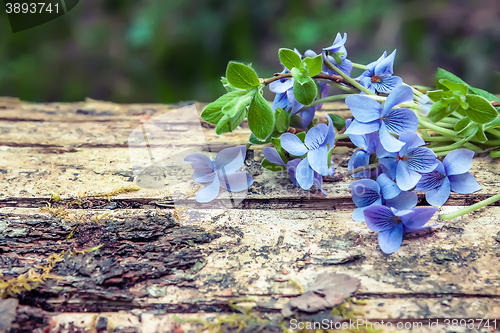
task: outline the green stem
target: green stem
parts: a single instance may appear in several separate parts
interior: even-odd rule
[[[469,138],[465,138],[463,139],[458,141],[450,145],[433,148],[431,148],[432,151],[436,153],[438,152],[449,151],[459,148],[463,146],[463,144],[467,142]]]
[[[353,67],[356,68],[362,69],[365,70],[367,69],[367,66],[365,65],[360,64],[356,63],[352,63]]]
[[[351,94],[357,94],[358,92],[358,90],[354,88],[349,87],[344,85],[338,84],[340,83],[333,82],[329,80],[321,79],[317,79],[328,84],[331,86],[338,88],[347,92]]]
[[[428,121],[422,116],[418,116],[420,125],[425,128],[430,129],[442,135],[450,138],[454,141],[456,141],[457,137],[456,132],[448,129],[443,128],[432,123]]]
[[[340,70],[326,57],[326,53],[323,53],[323,59],[327,66],[328,67],[332,69],[339,74],[343,78],[351,84],[356,88],[364,92],[368,95],[375,95],[374,93],[364,87],[358,82],[350,77]]]
[[[313,106],[324,103],[338,100],[342,100],[346,98],[352,94],[338,94],[340,95],[335,95],[315,100],[314,102],[309,105],[305,106],[298,111],[296,112],[299,113]]]
[[[349,138],[349,135],[347,134],[337,134],[335,137],[335,139],[336,141],[344,139]]]
[[[495,129],[491,128],[485,131],[487,132],[499,138],[500,138],[500,131],[499,131]]]
[[[498,194],[491,197],[480,202],[464,208],[460,209],[459,210],[452,213],[444,214],[440,215],[440,219],[443,220],[449,220],[462,216],[466,214],[477,210],[495,202],[500,200],[500,194]]]
[[[439,136],[433,137],[425,135],[422,135],[422,139],[425,141],[432,142],[448,142],[452,141],[451,139],[447,137]]]

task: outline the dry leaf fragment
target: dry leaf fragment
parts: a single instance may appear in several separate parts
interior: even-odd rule
[[[330,273],[326,272],[319,275],[318,276],[313,284],[301,295],[295,298],[292,298],[286,306],[282,310],[282,315],[285,317],[289,317],[298,310],[306,312],[314,312],[326,309],[329,309],[341,304],[359,288],[360,280],[345,274]]]

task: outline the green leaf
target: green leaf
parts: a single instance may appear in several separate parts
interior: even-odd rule
[[[461,119],[455,124],[454,129],[457,132],[459,132],[463,130],[471,121],[468,117],[465,117]]]
[[[475,122],[470,122],[468,125],[459,132],[457,134],[459,137],[464,138],[470,138],[476,134],[478,130],[478,124],[474,123]]]
[[[321,55],[317,55],[317,56],[313,58],[309,57],[304,58],[302,61],[306,63],[309,70],[309,76],[314,76],[319,74],[322,70],[322,59]]]
[[[437,122],[453,113],[457,108],[458,107],[458,103],[454,103],[454,105],[448,105],[445,101],[441,100],[439,100],[433,104],[427,116],[429,120],[434,121],[432,122]]]
[[[260,91],[255,94],[248,111],[248,123],[249,127],[256,137],[264,141],[273,131],[275,124],[275,118],[271,107],[267,101],[265,100]]]
[[[453,92],[441,90],[436,90],[434,91],[430,91],[427,93],[429,98],[434,102],[437,102],[444,98],[452,97],[453,96]]]
[[[304,143],[305,142],[306,132],[300,132],[295,135]]]
[[[296,100],[303,105],[307,105],[311,104],[316,96],[317,92],[317,87],[314,81],[310,77],[306,77],[306,79],[302,83],[297,80],[294,80],[293,87],[293,92]]]
[[[207,105],[202,112],[200,117],[209,123],[213,124],[217,124],[224,115],[222,112],[222,108],[228,103],[234,99],[240,98],[240,97],[245,95],[247,92],[243,90],[237,90],[226,94],[220,97],[215,101]]]
[[[293,68],[291,71],[294,81],[296,81],[302,84],[306,83],[310,78],[307,74],[303,73],[300,68]]]
[[[444,79],[456,83],[468,85],[465,82],[455,75],[441,68],[438,68],[435,77],[435,85],[437,89],[446,90],[448,89],[443,85],[439,83],[439,80]]]
[[[328,115],[333,123],[333,125],[337,131],[338,131],[342,130],[345,126],[345,119],[342,117],[336,114],[328,114]]]
[[[488,139],[485,134],[484,131],[484,125],[479,125],[478,123],[477,128],[478,126],[478,130],[475,136],[475,140],[476,140],[479,142],[483,143],[487,141],[488,141]]]
[[[497,148],[491,151],[490,152],[490,156],[493,158],[499,158],[500,156],[500,148]]]
[[[259,145],[266,144],[270,142],[270,137],[265,140],[261,140],[258,138],[252,133],[251,134],[248,141],[249,142],[254,145]]]
[[[485,125],[485,129],[488,129],[496,127],[500,125],[500,117],[497,117],[496,119],[491,122],[490,122],[486,124]],[[498,109],[497,110],[498,112]]]
[[[246,94],[245,95],[232,99],[223,107],[221,111],[224,116],[218,121],[216,128],[216,133],[219,135],[228,132],[232,132],[243,120],[246,116],[248,107],[252,101],[252,99],[256,92],[256,88],[255,90],[242,91]]]
[[[470,92],[476,95],[481,96],[485,98],[489,101],[500,101],[500,98],[484,90],[478,88],[470,87],[469,88]]]
[[[223,85],[227,92],[230,92],[239,90],[240,89],[236,88],[230,84],[226,77],[221,77],[221,81]]]
[[[334,149],[334,147],[333,147],[328,151],[327,158],[328,164],[328,168],[330,168],[332,163],[331,159]]]
[[[282,171],[286,170],[286,167],[282,165],[275,164],[270,162],[266,159],[264,158],[261,163],[261,166],[269,170],[274,172],[278,171]]]
[[[342,63],[342,61],[340,53],[344,54],[341,52],[333,52],[335,53],[331,53],[331,54],[335,60],[335,61],[337,65],[341,65]]]
[[[292,68],[296,67],[300,67],[301,63],[301,59],[299,55],[292,50],[286,48],[283,48],[279,49],[279,57],[281,62],[287,69],[292,70]]]
[[[280,138],[276,137],[272,137],[271,140],[272,145],[277,148],[281,148],[281,143]]]
[[[241,63],[231,61],[228,65],[226,71],[226,76],[229,83],[236,88],[245,89],[255,88],[259,86],[260,82],[257,75],[252,68],[248,66]]]
[[[290,113],[285,111],[281,108],[276,108],[275,115],[276,129],[279,133],[283,133],[287,131],[290,125]]]
[[[468,86],[465,82],[463,83],[459,83],[453,82],[449,80],[445,79],[440,79],[438,83],[447,88],[451,91],[457,91],[461,93],[462,95],[466,95],[468,91]]]
[[[469,104],[469,108],[465,110],[466,115],[473,121],[480,124],[484,124],[494,121],[498,116],[498,112],[491,104],[487,99],[481,96],[469,94],[466,99],[467,103]]]

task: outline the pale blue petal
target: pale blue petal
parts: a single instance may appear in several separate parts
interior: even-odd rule
[[[355,119],[360,122],[365,123],[371,122],[375,120],[378,120],[381,116],[382,107],[380,103],[373,99],[369,97],[357,94],[355,95],[351,95],[346,98],[345,101],[346,104],[351,111]]]
[[[284,149],[291,154],[297,156],[301,156],[307,153],[308,150],[302,141],[295,135],[291,133],[284,133],[281,137],[281,145],[283,149]]]
[[[322,194],[326,195],[328,194],[327,192],[323,190],[322,185],[323,181],[323,177],[319,174],[318,173],[314,173],[314,184],[319,188],[322,193]]]
[[[425,142],[418,134],[413,131],[408,131],[400,134],[399,139],[401,141],[405,143],[406,145],[406,149],[414,148],[417,147],[421,146],[425,144]]]
[[[379,132],[380,138],[380,142],[384,149],[388,151],[389,152],[398,152],[404,146],[404,142],[400,141],[390,134],[384,122],[382,122],[380,126]]]
[[[380,60],[376,66],[374,70],[374,73],[376,76],[389,75],[393,74],[393,66],[395,58],[396,53],[395,49],[391,54],[384,59]]]
[[[421,175],[417,172],[408,168],[406,164],[401,161],[397,163],[396,177],[396,181],[398,186],[401,190],[407,191],[412,189],[417,184],[421,177]]]
[[[274,93],[285,93],[285,92],[293,87],[294,80],[292,79],[280,79],[269,84],[269,90]]]
[[[299,159],[295,159],[290,161],[285,165],[290,176],[290,179],[294,185],[300,187],[300,186],[297,181],[296,176],[296,171],[298,164],[303,160]]]
[[[342,65],[337,65],[337,68],[344,73],[349,76],[350,76],[353,67],[353,63],[350,60],[346,59],[344,59],[341,64]]]
[[[409,169],[414,170],[420,173],[425,173],[433,171],[437,166],[438,164],[436,156],[434,152],[428,148],[422,147],[413,148],[408,150],[405,156],[406,157],[404,161],[407,165]]]
[[[352,214],[352,219],[356,222],[363,222],[365,221],[364,210],[368,207],[361,207],[355,209]]]
[[[393,253],[399,249],[402,243],[403,235],[403,224],[398,225],[393,228],[395,229],[379,232],[378,237],[379,246],[384,253],[389,254]]]
[[[470,172],[466,172],[466,173],[458,175],[454,175],[448,176],[451,184],[451,191],[461,194],[469,194],[481,190],[482,188],[478,183],[474,177]]]
[[[449,178],[445,177],[442,182],[441,185],[433,189],[426,192],[425,195],[427,201],[430,205],[435,206],[441,206],[445,204],[445,203],[448,199],[450,195],[450,183]]]
[[[308,151],[307,156],[309,164],[313,170],[320,174],[320,175],[327,176],[329,172],[327,157],[328,153],[327,147],[325,145],[321,145],[318,149],[312,149]]]
[[[396,218],[392,210],[386,206],[378,205],[372,205],[365,209],[364,212],[365,217],[368,228],[373,231],[379,231],[391,230],[397,225]]]
[[[278,107],[284,109],[288,109],[290,103],[289,102],[286,93],[278,93],[280,94],[276,94],[271,107],[274,112]]]
[[[322,50],[335,52],[341,47],[344,45],[347,39],[347,33],[344,33],[344,37],[341,36],[340,33],[337,33],[337,35],[333,43],[330,47],[324,48]]]
[[[205,203],[209,202],[213,200],[218,196],[220,188],[220,184],[219,179],[218,177],[214,177],[214,181],[209,185],[199,190],[196,195],[196,201],[200,203]]]
[[[211,171],[207,172],[205,170],[201,171],[199,169],[195,169],[195,170],[193,173],[193,179],[197,182],[202,183],[212,182],[215,176],[215,172]]]
[[[308,162],[308,158],[307,157],[301,161],[298,165],[296,171],[296,175],[295,175],[298,183],[302,189],[309,190],[312,186],[314,182],[314,172],[311,168]]]
[[[242,167],[244,160],[246,156],[246,146],[242,145],[237,147],[222,149],[217,155],[215,159],[215,168],[218,170],[223,169],[225,173],[231,173],[236,171]]]
[[[202,170],[213,171],[213,167],[212,162],[210,158],[204,154],[200,153],[196,153],[188,155],[184,159],[184,161],[189,162],[190,162],[193,169],[198,169]]]
[[[359,167],[366,166],[369,164],[370,154],[365,151],[361,149],[357,149],[353,154],[349,160],[348,165],[348,171],[350,171],[354,169]],[[369,170],[365,170],[367,171],[359,172],[358,173],[351,175],[355,178],[369,178],[370,173]]]
[[[349,134],[349,138],[354,145],[367,151],[368,149],[368,143],[366,135],[355,135],[351,134],[350,136]]]
[[[322,123],[321,123],[316,126],[310,129],[307,133],[305,138],[305,142],[306,146],[310,149],[315,149],[317,148],[324,143],[326,138],[328,134],[328,126]]]
[[[436,212],[439,209],[435,207],[419,207],[414,209],[408,214],[406,214],[400,217],[405,227],[412,228],[419,228],[423,226]]]
[[[408,102],[413,100],[413,91],[411,87],[407,86],[399,86],[390,93],[385,102],[383,107],[382,116],[384,116],[393,108],[401,103]]]
[[[318,106],[313,106],[304,110],[300,113],[298,115],[301,119],[301,124],[302,128],[307,128],[314,118],[316,110],[318,109]]]
[[[395,179],[396,177],[397,167],[398,163],[396,159],[394,158],[382,158],[378,160],[380,164],[383,172],[391,179]]]
[[[220,172],[218,174],[221,185],[231,192],[237,192],[245,190],[252,185],[254,181],[252,177],[248,173],[244,172],[238,172],[226,174],[225,175]]]
[[[276,150],[270,147],[264,147],[263,152],[264,156],[269,162],[280,165],[285,165],[281,157]]]
[[[344,133],[347,134],[353,134],[357,135],[366,134],[370,133],[375,132],[380,129],[380,121],[377,120],[369,123],[363,123],[356,121],[358,120],[353,120],[349,127]]]
[[[395,89],[396,88],[402,85],[403,81],[401,77],[395,76],[384,76],[386,77],[381,77],[380,82],[373,82],[372,85],[374,89],[378,92],[383,93],[389,93]]]
[[[328,118],[328,127],[327,136],[324,142],[326,144],[327,144],[329,149],[333,148],[335,144],[335,137],[336,137],[335,133],[335,129],[333,125],[333,122],[330,117],[326,117]]]
[[[392,199],[399,195],[401,191],[397,185],[387,174],[383,173],[377,178],[376,182],[379,184],[383,198],[387,200]]]
[[[406,131],[411,131],[415,132],[418,128],[418,118],[412,110],[404,108],[390,110],[384,118],[383,122],[387,127],[390,132],[398,135]]]
[[[386,204],[388,207],[392,207],[399,210],[404,210],[411,209],[417,205],[418,201],[418,196],[415,192],[409,191],[402,191],[399,195],[391,199],[387,200],[386,199]]]
[[[469,171],[472,165],[472,160],[475,153],[473,151],[465,149],[455,149],[447,154],[443,161],[443,164],[446,171],[447,175],[456,175],[465,173]]]
[[[440,169],[443,169],[442,163],[438,160],[438,165],[435,170],[432,171],[427,173],[423,173],[421,178],[417,184],[416,188],[414,189],[417,191],[428,191],[438,187],[441,186],[442,183],[445,177],[445,176],[444,172],[440,172]]]

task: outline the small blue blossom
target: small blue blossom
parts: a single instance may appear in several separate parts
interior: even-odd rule
[[[400,210],[414,208],[418,201],[418,197],[416,193],[407,191],[403,191],[397,187],[397,185],[384,174],[381,174],[376,181],[369,179],[364,179],[356,181],[349,185],[353,200],[357,208],[353,212],[352,217],[355,222],[361,222],[365,221],[364,210],[370,206],[383,204]]]
[[[413,111],[407,108],[393,108],[400,104],[413,100],[413,92],[410,86],[400,86],[393,91],[387,98],[383,106],[375,100],[367,96],[358,94],[349,96],[344,100],[355,118],[345,132],[347,134],[361,135],[379,131],[380,142],[384,149],[390,152],[396,152],[400,150],[404,143],[394,137],[391,133],[398,135],[406,131],[416,131],[418,128],[418,118]]]
[[[465,149],[456,149],[447,154],[442,163],[438,160],[438,165],[434,171],[424,174],[416,186],[415,190],[420,191],[426,191],[425,195],[428,203],[434,206],[442,206],[448,199],[451,191],[462,194],[469,194],[478,191],[482,189],[472,174],[468,172],[472,165],[472,159],[475,152]]]
[[[270,162],[279,165],[285,166],[287,171],[290,175],[290,179],[295,186],[300,187],[300,185],[297,180],[296,175],[296,170],[298,165],[303,159],[294,159],[285,164],[283,160],[276,150],[270,147],[266,147],[263,149],[264,157]],[[323,178],[320,174],[314,171],[314,179],[313,183],[317,186],[324,195],[327,195],[327,192],[323,190],[322,186]]]
[[[214,161],[204,154],[198,153],[191,154],[185,157],[184,161],[191,163],[191,167],[194,169],[193,178],[196,182],[203,183],[207,183],[211,182],[211,184],[198,191],[196,195],[196,201],[202,203],[210,202],[218,196],[221,185],[228,191],[233,192],[237,192],[245,190],[253,184],[253,178],[246,172],[236,172],[242,167],[246,153],[246,147],[243,145],[237,147],[224,149],[219,152]]]
[[[334,147],[335,141],[335,132],[332,121],[328,119],[329,125],[319,124],[308,131],[305,138],[305,142],[302,142],[296,135],[289,133],[284,133],[281,137],[281,147],[289,153],[295,156],[307,156],[297,165],[296,172],[296,178],[301,188],[308,189],[314,184],[314,171],[323,176],[330,176],[334,174],[334,168],[329,166],[327,156],[330,149]]]
[[[402,243],[403,235],[405,233],[417,231],[431,227],[432,226],[424,226],[437,210],[435,207],[427,207],[415,208],[408,210],[399,210],[380,205],[374,205],[364,209],[364,214],[368,228],[373,231],[378,232],[378,239],[379,245],[382,251],[387,254],[393,253],[399,249]]]
[[[401,190],[411,190],[418,182],[422,177],[423,174],[433,171],[437,167],[438,163],[435,153],[428,148],[420,147],[426,143],[417,133],[407,131],[400,135],[399,140],[405,144],[403,146],[398,153],[384,151],[382,148],[377,153],[383,172],[388,175],[390,179],[395,179],[398,186]]]
[[[353,66],[352,62],[347,59],[347,51],[344,45],[347,39],[347,35],[345,32],[343,39],[340,33],[338,33],[333,43],[330,47],[324,48],[323,49],[324,52],[338,53],[338,55],[341,60],[341,64],[338,64],[333,56],[327,55],[328,59],[331,63],[336,65],[337,68],[349,76],[352,70]],[[330,69],[324,65],[322,70],[326,73],[330,75],[338,75],[334,70]]]
[[[350,140],[354,144],[359,148],[353,154],[349,160],[348,165],[348,172],[356,168],[366,166],[370,164],[370,160],[373,155],[377,150],[377,148],[380,144],[379,136],[377,132],[375,132],[362,135],[349,135]],[[367,170],[353,174],[352,177],[357,178],[376,178],[381,172],[381,167],[371,170]],[[351,119],[347,119],[346,122],[346,128],[350,127]]]
[[[387,58],[386,56],[386,52],[376,61],[367,65],[367,69],[356,79],[360,81],[360,84],[372,92],[389,93],[394,89],[402,84],[403,80],[397,76],[392,76],[393,72],[393,65],[396,53],[395,49]]]

